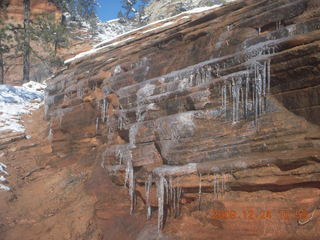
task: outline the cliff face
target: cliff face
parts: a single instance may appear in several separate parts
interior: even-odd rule
[[[35,15],[40,14],[46,12],[50,12],[55,14],[60,15],[60,13],[56,6],[48,1],[49,0],[31,0],[30,3],[31,15]],[[23,1],[17,0],[9,0],[9,4],[6,10],[6,14],[9,19],[11,19],[11,18],[16,22],[23,22],[23,11],[24,13]]]
[[[79,161],[85,164],[93,164],[99,173],[92,174],[88,190],[96,193],[95,218],[99,226],[110,231],[104,235],[104,239],[135,239],[140,230],[139,239],[151,239],[158,230],[151,225],[157,223],[164,239],[319,239],[320,195],[320,105],[320,5],[318,0],[281,0],[277,1],[245,0],[234,2],[225,6],[198,13],[181,15],[127,34],[111,42],[102,44],[88,54],[68,62],[66,68],[52,80],[47,90],[46,115],[50,122],[50,134],[53,152],[61,157],[63,165]],[[112,233],[121,231],[120,220],[131,226],[126,235],[112,238]],[[127,204],[123,204],[123,196],[118,185],[126,185],[128,189]],[[145,210],[151,220],[147,225],[141,220]],[[105,189],[112,189],[112,196],[108,196]],[[105,174],[100,174],[103,167]]]

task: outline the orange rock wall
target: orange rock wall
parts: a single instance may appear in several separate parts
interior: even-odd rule
[[[31,0],[31,15],[35,15],[40,14],[46,12],[50,12],[55,14],[59,17],[60,13],[56,6],[48,1],[49,0]],[[14,21],[18,22],[22,22],[23,20],[23,13],[24,9],[23,4],[23,0],[10,0],[10,3],[7,9],[7,16],[10,20],[11,17]]]

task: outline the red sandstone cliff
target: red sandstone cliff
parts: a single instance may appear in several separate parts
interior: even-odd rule
[[[31,0],[31,5],[30,3],[31,11],[31,15],[35,15],[40,14],[45,12],[49,12],[57,15],[57,18],[60,14],[60,11],[58,10],[56,6],[47,0]],[[9,4],[6,10],[6,14],[8,19],[12,19],[16,22],[22,22],[23,20],[23,1],[21,0],[9,0]]]
[[[9,213],[2,231],[8,240],[21,233],[31,240],[35,231],[41,237],[49,236],[55,239],[105,239],[319,239],[320,221],[320,127],[320,81],[320,3],[316,0],[281,0],[275,1],[245,0],[196,14],[185,14],[146,27],[99,46],[89,54],[85,54],[67,63],[65,68],[52,80],[47,90],[45,114],[49,122],[47,131],[52,142],[43,147],[40,163],[46,162],[51,167],[35,177],[37,185],[48,186],[49,198],[44,190],[39,193],[48,203],[48,209],[43,206],[33,215],[34,206],[24,212],[33,216],[22,221],[13,221]],[[7,206],[21,206],[23,202],[12,197]],[[58,234],[64,220],[69,229],[63,227],[63,234]],[[50,181],[44,180],[45,172],[50,173]],[[77,214],[80,208],[84,209],[84,215]]]

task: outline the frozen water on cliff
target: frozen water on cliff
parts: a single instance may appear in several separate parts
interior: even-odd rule
[[[151,218],[152,212],[150,200],[150,195],[152,184],[152,174],[149,173],[147,176],[146,180],[145,181],[145,191],[146,199],[147,215],[147,219],[149,220]]]
[[[133,212],[135,205],[136,201],[135,190],[135,178],[133,166],[132,159],[132,154],[130,150],[127,151],[129,151],[127,161],[127,165],[125,173],[125,186],[128,182],[129,193],[131,204],[130,210],[130,214],[133,214]]]
[[[164,220],[164,215],[165,205],[171,208],[171,214],[176,218],[179,214],[179,205],[180,199],[182,192],[182,188],[180,187],[178,182],[174,183],[173,181],[173,177],[177,177],[185,175],[192,174],[196,173],[197,169],[197,164],[191,163],[186,165],[180,166],[176,166],[166,165],[153,169],[153,173],[157,178],[157,187],[158,209],[158,232],[163,228]],[[168,182],[167,177],[169,180]]]

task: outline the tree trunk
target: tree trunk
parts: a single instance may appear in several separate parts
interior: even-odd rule
[[[56,57],[58,47],[58,43],[57,39],[54,43],[54,57]]]
[[[24,45],[23,50],[24,48],[23,57],[23,81],[24,83],[29,81],[30,79],[30,0],[23,0],[24,8]]]
[[[0,53],[0,84],[4,84],[4,68],[3,55],[4,54]]]
[[[4,53],[0,52],[0,84],[4,84],[4,65],[3,58],[3,54]],[[2,43],[0,39],[0,46],[2,46]]]

